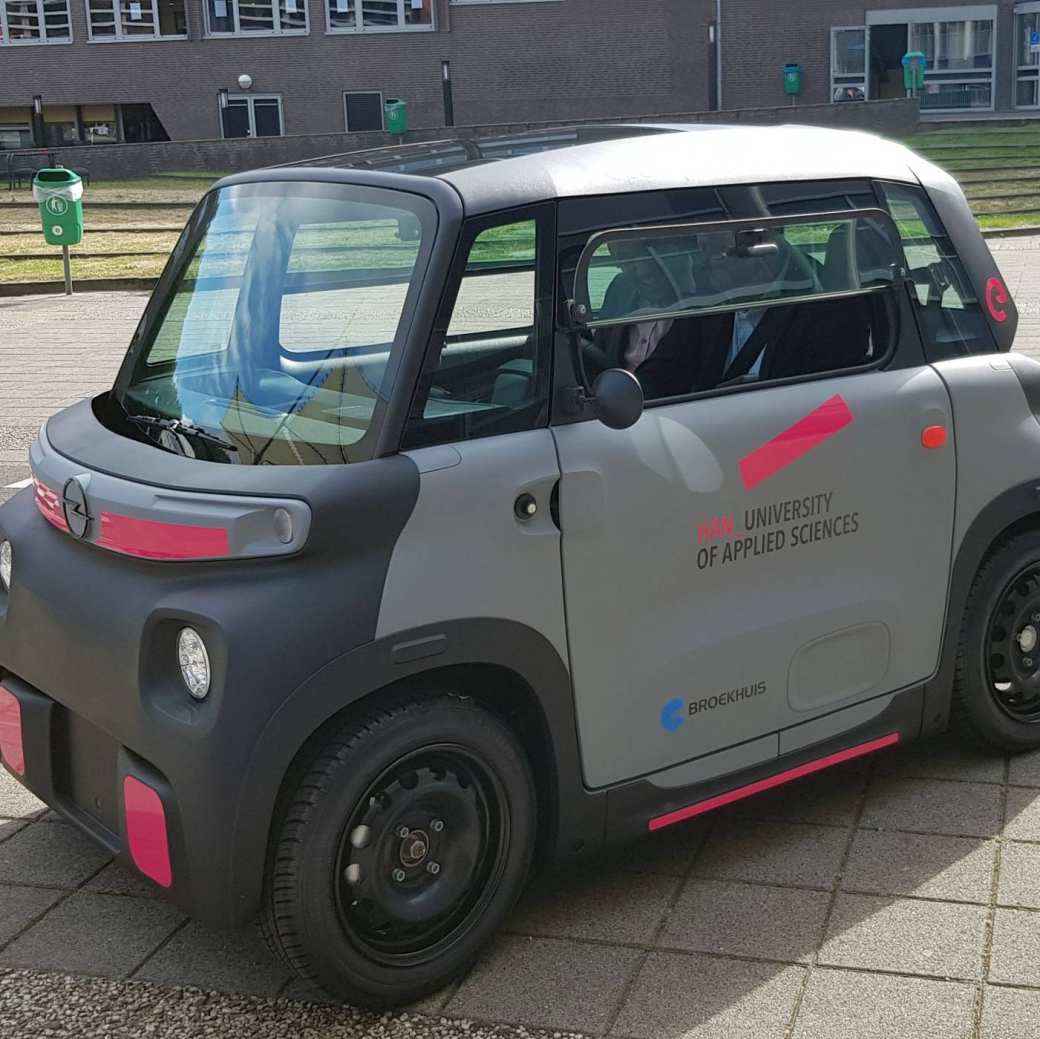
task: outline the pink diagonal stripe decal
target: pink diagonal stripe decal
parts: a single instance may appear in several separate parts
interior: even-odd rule
[[[742,479],[746,490],[750,490],[809,452],[853,421],[853,416],[844,398],[839,394],[829,399],[813,411],[743,458],[739,463]]]

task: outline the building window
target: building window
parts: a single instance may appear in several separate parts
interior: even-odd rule
[[[277,95],[262,96],[246,95],[229,95],[227,108],[222,110],[222,136],[227,139],[235,138],[280,136],[284,134],[284,125],[282,113],[282,98]]]
[[[910,22],[909,50],[925,52],[928,60],[924,91],[921,96],[922,111],[937,111],[993,108],[994,18],[946,20],[937,15],[935,21]]]
[[[382,92],[348,92],[344,93],[345,111],[345,124],[347,132],[381,131],[384,129],[384,104]]]
[[[1040,108],[1040,3],[1027,3],[1016,6],[1016,84],[1015,105],[1019,108]]]
[[[70,43],[72,39],[70,12],[68,0],[0,0],[0,43],[6,45],[60,43]]]
[[[122,39],[186,38],[187,34],[186,0],[87,0],[88,25],[91,39],[96,41]]]
[[[832,28],[831,89],[831,101],[866,101],[867,93],[866,37],[868,32],[865,27]]]
[[[429,30],[433,28],[433,0],[327,0],[328,32],[391,31]]]
[[[209,35],[304,34],[309,31],[306,0],[206,0],[207,26]]]

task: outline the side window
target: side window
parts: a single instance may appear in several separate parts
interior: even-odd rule
[[[606,368],[624,368],[636,375],[649,402],[709,391],[840,372],[874,365],[889,353],[895,326],[893,289],[903,262],[896,231],[882,215],[850,211],[849,217],[800,217],[666,228],[631,228],[604,232],[590,240],[579,263],[575,283],[576,313],[585,313],[581,359],[589,383]]]
[[[914,286],[923,339],[928,358],[932,361],[969,354],[993,352],[996,347],[978,299],[962,263],[923,190],[908,185],[884,183],[880,185],[881,194],[900,234]]]
[[[450,316],[443,315],[439,324],[447,330],[437,334],[418,387],[403,440],[405,449],[531,429],[546,423],[550,368],[549,337],[540,326],[551,311],[551,299],[540,300],[538,258],[541,252],[539,222],[532,217],[484,228],[472,234]]]

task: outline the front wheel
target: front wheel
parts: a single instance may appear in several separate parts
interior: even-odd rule
[[[962,730],[976,741],[1003,751],[1018,752],[1040,748],[1040,531],[1028,531],[1009,540],[992,554],[977,574],[970,593],[959,642],[953,702],[954,715]]]
[[[269,866],[262,928],[270,943],[297,972],[335,996],[356,1005],[383,1008],[409,1004],[444,986],[468,967],[511,910],[528,876],[535,836],[535,796],[529,767],[516,737],[497,717],[468,701],[442,696],[397,704],[351,723],[322,747],[285,805]]]

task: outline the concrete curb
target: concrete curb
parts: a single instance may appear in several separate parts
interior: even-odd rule
[[[116,278],[114,279],[87,279],[73,280],[74,292],[123,291],[151,291],[157,283],[158,278]],[[47,281],[45,282],[22,282],[0,283],[0,298],[8,298],[31,295],[64,294],[64,285],[63,281]]]

